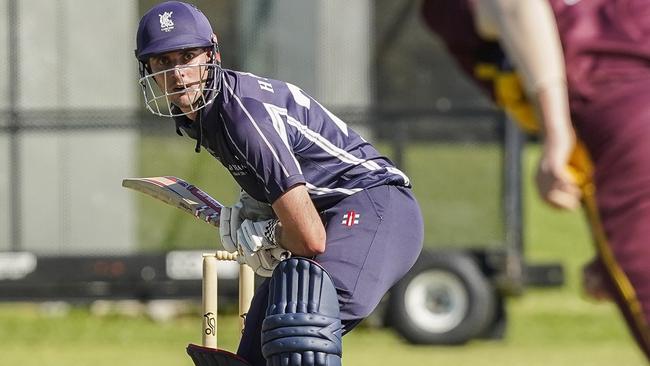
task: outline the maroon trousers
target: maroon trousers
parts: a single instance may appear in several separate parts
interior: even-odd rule
[[[594,167],[595,195],[585,199],[586,211],[589,216],[599,258],[616,301],[638,343],[650,361],[650,84],[646,81],[617,86],[613,92],[587,103],[574,103],[572,107],[574,126],[589,151]]]

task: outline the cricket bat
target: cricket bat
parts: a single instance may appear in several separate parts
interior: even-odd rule
[[[220,216],[223,205],[199,188],[179,178],[172,176],[161,176],[159,177],[135,178],[127,178],[122,180],[122,186],[131,189],[141,192],[186,212],[218,228],[220,223]]]

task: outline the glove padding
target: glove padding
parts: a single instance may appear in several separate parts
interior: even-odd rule
[[[223,207],[221,211],[219,231],[222,245],[225,250],[229,252],[233,252],[237,251],[236,236],[234,241],[232,235],[236,233],[240,226],[242,221],[240,214],[242,207],[242,202],[238,202],[231,207]]]
[[[236,234],[243,220],[248,219],[256,221],[266,220],[276,217],[271,205],[254,199],[243,190],[241,190],[239,202],[235,203],[232,207],[223,207],[221,212],[220,221],[220,237],[222,245],[226,251],[233,252],[237,251],[237,241]]]
[[[237,231],[237,241],[239,254],[244,260],[254,271],[257,274],[264,277],[271,277],[273,270],[280,261],[291,256],[291,253],[285,249],[271,242],[264,233],[275,220],[254,221],[247,219],[242,222],[240,227]]]

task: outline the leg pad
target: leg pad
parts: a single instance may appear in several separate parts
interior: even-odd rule
[[[330,277],[324,269],[315,262],[304,258],[296,257],[282,261],[275,269],[269,284],[269,301],[262,329],[262,352],[269,366],[304,366],[308,365],[321,366],[341,365],[342,345],[341,339],[342,329],[339,312],[339,305],[335,287]]]

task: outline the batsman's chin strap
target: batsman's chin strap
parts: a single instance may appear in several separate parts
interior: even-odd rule
[[[201,149],[203,135],[202,128],[202,115],[201,111],[197,111],[196,120],[190,123],[191,119],[190,121],[187,117],[179,117],[184,118],[188,122],[182,121],[184,122],[176,122],[175,132],[180,136],[184,136],[183,132],[182,132],[181,128],[186,129],[188,127],[196,132],[196,142],[194,150],[196,153],[200,153]],[[193,135],[188,133],[191,138]]]
[[[215,88],[209,93],[216,93],[215,100],[221,90],[222,83],[221,79],[223,71],[220,64],[216,59],[216,55],[218,54],[218,46],[215,42],[214,46],[212,62],[219,64],[214,70],[208,69],[208,79],[211,83],[216,84]],[[198,131],[195,148],[195,153],[200,153],[201,149],[203,135],[202,120],[202,113],[205,109],[198,109],[196,117],[198,124]],[[200,103],[204,103],[203,98]]]
[[[196,153],[200,153],[201,149],[202,139],[203,135],[202,128],[202,114],[200,110],[199,110],[196,117],[198,122],[198,133],[196,141],[195,149],[194,149]]]
[[[200,153],[203,139],[203,127],[202,125],[203,113],[207,108],[201,108],[202,104],[214,103],[221,90],[223,70],[215,57],[211,61],[218,65],[213,69],[208,69],[208,78],[210,85],[206,89],[203,96],[196,104],[194,109],[196,112],[196,120],[191,122],[192,124],[192,129],[196,131],[196,144],[194,150],[196,153]],[[184,136],[177,122],[176,129],[176,133],[180,136]],[[215,43],[213,54],[218,54],[218,49]],[[179,110],[176,106],[172,105],[172,108]],[[212,96],[214,100],[209,100]],[[214,88],[210,87],[215,84]],[[186,125],[188,124],[184,123],[182,124]]]
[[[184,136],[182,129],[186,129],[188,128],[196,132],[196,144],[194,149],[196,153],[200,153],[203,135],[202,130],[202,116],[201,111],[198,111],[196,117],[196,121],[192,121],[186,117],[177,117],[179,118],[183,118],[183,121],[179,122],[177,119],[175,129],[176,133],[180,136]],[[194,134],[187,131],[189,136],[193,137]]]

